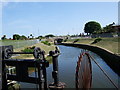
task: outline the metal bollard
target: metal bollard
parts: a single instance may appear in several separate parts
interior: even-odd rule
[[[52,56],[53,68],[52,76],[54,80],[54,82],[53,83],[49,85],[49,87],[51,90],[56,89],[63,89],[65,87],[65,83],[61,82],[59,82],[58,69],[58,57],[60,54],[60,52],[56,46],[56,50],[55,51],[51,51],[50,50],[49,55]]]

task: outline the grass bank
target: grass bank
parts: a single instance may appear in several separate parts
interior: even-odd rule
[[[97,38],[81,38],[76,42],[74,43],[79,44],[85,44],[93,46],[96,46],[104,49],[115,54],[116,54],[120,55],[120,50],[119,45],[120,41],[120,37],[118,38],[101,38],[102,40],[94,44],[91,43],[95,41],[94,40]],[[67,40],[66,44],[67,43],[72,43],[77,39],[71,39]]]
[[[30,47],[34,46],[39,47],[42,49],[40,50],[44,50],[46,55],[50,52],[48,51],[55,50],[55,45],[51,45],[49,46],[42,43],[38,43],[33,45]],[[22,54],[22,55],[14,57],[11,58],[15,59],[34,59],[34,56],[29,54]],[[35,68],[31,67],[28,68],[28,73],[30,74],[35,71]],[[24,47],[20,48],[14,49],[15,52],[21,52],[21,50],[22,50],[27,47]],[[46,58],[47,61],[48,59],[49,63],[52,63],[52,57],[48,56]]]
[[[48,51],[55,50],[55,46],[53,45],[51,45],[49,46],[42,43],[38,43],[33,45],[31,47],[33,46],[42,48],[40,49],[43,50],[44,50],[46,55],[50,52]],[[21,59],[34,59],[33,55],[25,54],[26,55],[22,55],[15,57],[12,58]],[[20,48],[14,49],[15,52],[21,52],[21,50],[22,50],[27,47],[24,47]]]
[[[19,48],[25,47],[33,45],[37,43],[37,40],[35,39],[33,40],[0,40],[0,45],[4,46],[7,45],[13,45],[14,47],[14,49]]]

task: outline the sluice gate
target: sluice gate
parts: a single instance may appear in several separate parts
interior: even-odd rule
[[[42,90],[46,90],[51,89],[49,90],[56,89],[63,89],[67,87],[67,86],[64,82],[60,82],[59,76],[58,61],[58,56],[60,55],[60,51],[58,47],[57,46],[55,51],[50,51],[48,56],[52,56],[53,69],[52,73],[52,77],[54,81],[55,82],[51,82],[51,84],[48,84],[47,81],[47,73],[46,69],[49,67],[49,63],[45,58],[45,51],[40,49],[39,47],[35,47],[34,52],[14,52],[13,50],[13,46],[1,46],[0,49],[2,57],[0,58],[2,61],[2,90],[7,90],[8,88],[8,80],[22,82],[32,83],[37,84],[36,90],[37,89]],[[94,59],[89,53],[88,51],[84,50],[82,50],[78,59],[76,67],[75,80],[75,86],[76,90],[80,89],[84,90],[88,90],[91,88],[92,84],[92,67],[91,60],[93,60],[98,66],[101,70],[111,82],[116,88],[118,88],[112,80],[102,68],[97,63]],[[11,58],[13,54],[32,54],[34,57],[34,59],[13,59]],[[28,69],[29,67],[33,67],[35,70],[35,77],[31,77],[29,76]],[[11,67],[15,69],[15,70],[14,74],[12,71],[7,72],[7,68],[10,67]]]

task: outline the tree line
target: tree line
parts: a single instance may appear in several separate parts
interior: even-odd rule
[[[23,40],[34,39],[34,37],[31,33],[30,36],[27,37],[24,35],[15,34],[12,36],[12,40]],[[5,34],[4,36],[3,34],[3,37],[1,37],[1,40],[6,40],[7,39]],[[9,39],[11,39],[10,37]]]
[[[8,39],[15,40],[27,40],[36,39],[40,39],[52,37],[56,37],[54,35],[50,34],[43,36],[34,37],[31,33],[30,35],[26,37],[25,35],[14,34],[12,37],[12,39],[10,38]],[[6,40],[7,39],[6,36],[7,35],[3,35],[1,38],[1,40]]]
[[[89,21],[91,22],[87,22],[84,27],[84,32],[88,34],[87,35],[93,34],[97,34],[108,33],[117,32],[117,29],[113,28],[113,25],[115,25],[114,21],[112,24],[106,25],[106,26],[102,28],[100,24],[101,23],[99,23],[95,21]]]
[[[85,35],[83,34],[86,33],[88,34],[86,35],[97,34],[108,33],[117,32],[117,31],[114,27],[113,29],[113,25],[115,25],[114,21],[112,24],[106,25],[106,26],[102,28],[100,24],[101,23],[99,23],[95,21],[90,21],[86,23],[84,27],[84,33],[79,33],[81,34],[80,35],[76,34],[78,35],[71,35],[71,37],[80,36],[84,37]],[[43,36],[39,36],[35,38],[31,33],[27,38],[25,35],[20,36],[19,34],[14,34],[13,36],[13,40],[23,40],[36,39],[40,39],[44,38],[55,37],[54,35],[50,34]],[[3,37],[1,37],[1,40],[3,40],[7,39],[5,34],[4,36],[3,34]]]

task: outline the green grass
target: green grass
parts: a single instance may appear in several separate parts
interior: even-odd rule
[[[101,38],[102,40],[94,44],[90,44],[93,42],[95,42],[93,41],[97,38],[80,38],[78,42],[75,43],[79,44],[85,44],[99,47],[107,50],[111,52],[116,54],[120,54],[120,48],[117,47],[119,47],[118,44],[119,46],[120,37],[118,38]],[[72,42],[76,39],[72,39],[70,40],[69,40],[65,43],[74,43]]]
[[[84,38],[80,38],[78,42],[75,43],[86,44],[90,44],[96,39],[91,38],[87,38],[87,39]],[[77,39],[68,39],[66,43],[72,43]]]
[[[33,45],[30,47],[34,46],[39,47],[42,49],[40,50],[44,50],[46,55],[49,54],[49,51],[54,50],[55,50],[55,46],[53,45],[49,46],[42,43],[38,43]],[[34,58],[33,55],[26,54],[24,55],[24,54],[13,58],[22,59],[26,59],[24,58],[28,59],[32,59],[31,58],[33,59]],[[18,52],[22,52],[20,51],[23,50],[27,47],[23,47],[23,48],[14,49],[14,51]]]
[[[42,51],[43,49],[45,52],[45,56],[50,52],[48,51],[55,50],[55,46],[52,44],[49,46],[39,42],[40,43],[34,44],[37,42],[33,41],[19,40],[3,40],[5,41],[0,41],[0,45],[13,45],[14,47],[14,51],[17,52],[21,52],[23,49],[23,51],[27,51],[26,48],[35,46],[36,47],[40,47]],[[11,58],[15,59],[34,59],[34,56],[29,54],[22,54],[22,55],[14,57]],[[49,63],[52,63],[52,57],[49,56],[47,57],[46,58],[47,61],[48,59]],[[35,69],[31,67],[29,69],[28,67],[29,75],[32,71],[33,73]],[[17,48],[18,43],[19,45]]]
[[[47,55],[46,60],[49,61],[50,65],[52,62],[52,56],[48,56]]]
[[[42,43],[38,43],[33,45],[30,47],[34,46],[39,47],[46,52],[46,55],[50,52],[48,51],[55,50],[55,46],[53,45],[49,46]],[[12,58],[16,59],[34,59],[33,55],[25,54],[15,57]],[[30,67],[28,68],[29,74],[35,71],[36,70],[32,67]],[[52,57],[51,56],[47,56],[46,59],[47,61],[48,59],[49,63],[52,63]],[[24,50],[24,48],[19,48],[14,50],[17,52],[18,52],[22,50]]]
[[[37,40],[0,40],[0,45],[4,46],[7,45],[13,45],[14,49],[24,47],[30,46],[37,43]]]
[[[104,39],[94,45],[97,46],[98,46],[108,50],[116,54],[120,54],[120,52],[118,51],[120,51],[118,47],[119,47],[118,44],[119,46],[119,41],[118,41],[120,38],[102,38]]]
[[[47,41],[41,41],[41,43],[42,43],[49,46],[52,44]]]

